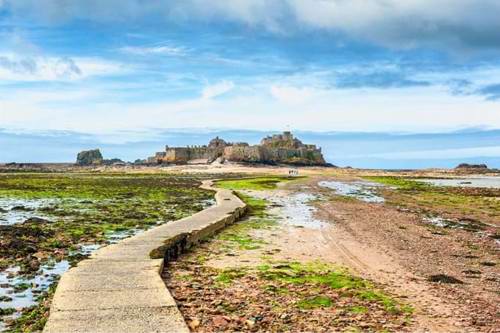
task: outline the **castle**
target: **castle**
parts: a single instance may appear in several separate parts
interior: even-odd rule
[[[169,147],[167,145],[165,151],[156,153],[156,155],[148,158],[147,162],[150,164],[185,164],[189,163],[206,164],[212,163],[217,160],[222,162],[227,161],[249,163],[281,164],[302,165],[326,165],[321,150],[314,145],[304,144],[298,139],[293,136],[291,132],[283,132],[285,133],[266,137],[260,141],[262,142],[258,145],[250,145],[247,143],[229,143],[218,137],[211,140],[207,146]]]

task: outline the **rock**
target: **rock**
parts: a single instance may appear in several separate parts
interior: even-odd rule
[[[111,159],[104,159],[102,162],[102,164],[107,165],[116,165],[118,166],[123,165],[127,165],[125,164],[127,163],[122,160],[117,158],[113,158]]]
[[[429,276],[428,281],[433,282],[441,283],[454,284],[463,284],[463,281],[460,280],[452,276],[447,275],[443,274],[435,274],[437,275],[433,275]]]
[[[488,169],[487,165],[485,164],[475,164],[461,163],[454,169],[480,169],[484,170]]]
[[[15,206],[10,209],[13,211],[32,211],[32,209],[31,208],[20,205],[16,206]]]
[[[42,218],[36,217],[32,217],[28,218],[28,219],[23,222],[25,223],[49,223],[51,222],[47,220]]]
[[[93,150],[81,151],[79,154],[78,152],[76,164],[84,166],[93,165],[98,165],[102,164],[103,160],[103,157],[99,149],[95,149]]]
[[[252,320],[250,319],[245,321],[245,325],[250,328],[254,327],[255,325],[255,320]]]
[[[38,270],[40,267],[40,262],[36,259],[32,259],[31,261],[30,259],[29,266],[32,271],[38,271]]]
[[[214,325],[214,326],[219,327],[223,327],[227,325],[228,323],[228,321],[223,317],[225,316],[218,315],[216,316],[214,316],[212,320]]]
[[[200,326],[200,320],[196,318],[192,319],[188,324],[189,328],[192,330],[194,330]]]
[[[8,296],[0,296],[0,302],[11,302],[12,300],[12,298]]]
[[[5,316],[10,315],[15,313],[17,311],[13,308],[0,308],[0,316]]]

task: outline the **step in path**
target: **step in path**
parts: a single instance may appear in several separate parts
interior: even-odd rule
[[[212,181],[204,181],[202,188],[215,190],[216,205],[183,219],[161,225],[112,245],[101,248],[88,259],[81,262],[62,276],[55,293],[52,303],[49,318],[43,331],[45,333],[104,333],[127,332],[141,333],[164,332],[190,332],[172,296],[166,287],[160,275],[165,259],[150,259],[150,252],[160,247],[167,258],[211,235],[225,226],[232,223],[244,214],[246,206],[232,191],[213,188]],[[172,243],[168,240],[178,240]]]

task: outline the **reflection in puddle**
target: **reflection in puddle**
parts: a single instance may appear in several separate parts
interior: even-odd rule
[[[36,217],[41,218],[45,218],[44,214],[39,212],[40,209],[52,206],[57,203],[57,199],[30,199],[8,198],[0,198],[0,225],[9,225],[23,222],[28,219]]]
[[[382,186],[382,185],[374,183],[363,181],[346,182],[334,181],[322,181],[318,183],[320,186],[335,190],[337,194],[355,198],[365,202],[374,203],[384,203],[384,198],[378,195],[377,194],[375,188]]]
[[[2,318],[3,320],[14,319],[20,316],[22,309],[37,305],[37,297],[49,288],[64,272],[68,270],[70,266],[68,261],[65,260],[57,262],[50,262],[42,266],[35,277],[29,277],[18,275],[19,267],[12,267],[0,272],[0,309],[15,309],[15,312]],[[4,328],[0,323],[0,332]]]
[[[328,224],[315,218],[314,219],[315,208],[308,203],[319,198],[315,195],[307,193],[298,193],[287,197],[276,197],[268,198],[274,205],[280,207],[278,214],[283,217],[283,222],[286,224],[299,227],[305,227],[314,229],[318,229],[323,227]]]

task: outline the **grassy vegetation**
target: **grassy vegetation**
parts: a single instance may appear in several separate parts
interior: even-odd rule
[[[3,267],[16,263],[29,267],[24,260],[31,253],[45,253],[48,258],[56,249],[68,252],[77,248],[78,244],[86,242],[97,243],[105,242],[110,234],[135,229],[143,229],[164,222],[181,218],[203,209],[205,201],[212,198],[212,193],[198,188],[199,180],[190,176],[158,174],[137,174],[115,173],[110,174],[44,173],[32,173],[28,174],[0,174],[0,198],[33,199],[50,199],[49,204],[35,211],[37,215],[42,216],[51,222],[30,221],[20,224],[2,226],[2,238],[0,242],[0,260]]]
[[[412,180],[400,177],[388,176],[366,176],[365,179],[375,182],[381,183],[390,186],[394,186],[401,190],[416,191],[422,191],[431,189],[432,185],[424,182],[420,182],[416,180]]]
[[[247,204],[248,208],[247,218],[224,229],[220,234],[216,236],[216,239],[223,242],[222,247],[227,249],[231,249],[235,247],[242,250],[253,250],[261,248],[266,242],[259,238],[252,235],[252,231],[258,229],[269,229],[276,226],[276,220],[266,212],[269,203],[263,199],[253,197],[242,193],[238,193],[238,196]]]
[[[307,309],[322,308],[331,307],[333,304],[332,299],[326,296],[313,296],[315,297],[305,299],[298,302],[297,305],[300,309],[304,309],[309,310]]]
[[[282,182],[286,182],[299,179],[304,177],[295,177],[273,176],[266,177],[246,178],[234,180],[222,180],[217,182],[217,186],[221,188],[235,190],[269,190],[276,189],[278,183]]]
[[[260,277],[266,280],[277,281],[290,284],[305,285],[303,284],[326,286],[333,289],[342,290],[345,295],[356,297],[362,300],[376,302],[382,305],[386,311],[393,313],[411,313],[413,308],[401,304],[389,296],[378,290],[369,282],[360,278],[353,276],[343,269],[336,268],[324,263],[316,262],[305,263],[293,262],[285,262],[274,265],[268,264],[259,267],[260,273]]]
[[[227,285],[231,283],[236,279],[243,277],[246,274],[246,270],[243,268],[232,268],[228,269],[225,269],[220,271],[217,275],[215,279],[216,282],[222,285]]]
[[[416,179],[408,179],[400,177],[388,176],[372,176],[363,178],[394,187],[394,189],[381,189],[385,198],[387,204],[421,210],[426,213],[452,217],[457,217],[472,218],[477,220],[494,221],[500,214],[500,203],[497,199],[500,195],[500,190],[496,189],[467,188],[435,186],[431,184],[420,182]]]
[[[247,205],[248,209],[249,210],[248,215],[256,217],[262,217],[267,216],[266,212],[265,212],[268,205],[268,203],[265,199],[261,199],[246,195],[242,193],[238,193],[238,195],[242,201],[243,200]]]

